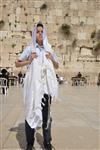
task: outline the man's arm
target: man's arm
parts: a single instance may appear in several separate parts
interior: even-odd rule
[[[22,60],[18,60],[15,62],[15,66],[18,67],[22,67],[30,64],[31,63],[30,60],[20,61]]]
[[[31,55],[29,59],[27,60],[17,60],[15,63],[16,68],[17,67],[21,67],[31,64],[31,63],[33,60],[33,59],[37,57],[37,55],[34,51],[32,54],[31,52]]]
[[[55,61],[51,53],[48,52],[48,54],[46,54],[46,57],[51,60],[53,64],[55,69],[58,69],[59,67],[59,63]]]
[[[59,68],[59,64],[55,61],[53,60],[55,59],[51,59],[51,60],[53,63],[55,69],[58,69]]]

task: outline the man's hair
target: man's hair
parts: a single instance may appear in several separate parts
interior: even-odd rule
[[[43,24],[42,23],[38,23],[37,26],[38,27],[42,27],[43,29]]]

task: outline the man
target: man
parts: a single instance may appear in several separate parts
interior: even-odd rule
[[[79,78],[83,77],[82,76],[81,72],[78,72],[77,77]]]
[[[28,71],[27,71],[24,83],[24,99],[26,115],[25,118],[25,128],[27,144],[27,150],[32,150],[32,148],[34,144],[34,139],[35,141],[34,135],[37,127],[41,126],[41,122],[42,123],[43,135],[43,142],[45,150],[52,150],[51,139],[52,141],[51,134],[51,121],[50,112],[51,98],[56,97],[57,91],[57,84],[56,75],[54,71],[54,68],[58,68],[59,66],[56,55],[54,53],[49,43],[48,42],[44,25],[40,22],[39,22],[34,29],[32,35],[32,45],[28,46],[23,52],[20,57],[18,61],[15,63],[16,67],[20,67],[28,65]]]
[[[23,75],[21,71],[18,73],[18,81],[20,85],[22,83],[22,79]]]
[[[4,78],[7,79],[7,84],[7,88],[9,88],[9,75],[7,70],[6,69],[2,69],[1,71],[0,78]],[[4,86],[2,89],[2,93],[5,94],[5,91],[6,93]],[[6,83],[4,83],[5,84],[6,86]],[[6,82],[6,81],[5,80],[5,82]]]

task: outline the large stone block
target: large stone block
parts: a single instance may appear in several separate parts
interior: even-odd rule
[[[82,2],[87,3],[89,1],[87,0],[82,0]]]
[[[56,19],[56,24],[62,24],[63,22],[63,18],[59,16],[57,16]]]
[[[2,26],[2,31],[9,31],[9,23],[7,22],[6,21],[3,27]]]
[[[20,22],[20,15],[16,15],[15,23],[16,22]]]
[[[18,7],[16,9],[16,15],[22,14],[21,13],[21,9],[22,8]]]
[[[72,62],[76,62],[77,60],[77,53],[73,52],[72,52],[71,56],[71,60]]]
[[[88,17],[87,20],[87,25],[92,25],[96,22],[94,22],[94,18],[92,17]]]
[[[47,16],[48,23],[54,23],[53,20],[53,16]]]
[[[35,14],[40,15],[41,15],[40,7],[39,9],[38,7],[35,11]],[[44,13],[45,15],[45,10]]]
[[[98,0],[95,4],[95,10],[100,10],[100,0]]]
[[[74,10],[78,9],[78,6],[76,2],[75,1],[71,1],[70,4],[70,9],[76,9]]]
[[[87,10],[88,8],[88,6],[86,2],[80,2],[82,1],[78,2],[77,1],[78,9],[79,10]]]
[[[94,9],[92,9],[84,11],[84,16],[89,17],[94,17],[96,13]]]
[[[27,16],[24,15],[26,14],[21,14],[20,17],[20,22],[24,23],[25,22],[27,21]]]
[[[95,17],[95,18],[94,21],[95,19],[95,24],[98,25],[100,25],[100,15],[99,17]]]
[[[80,40],[86,40],[86,33],[84,32],[80,32],[76,35],[79,35],[76,37]]]
[[[34,23],[28,23],[27,26],[28,31],[32,31],[34,26]]]
[[[30,11],[29,11],[31,15],[34,15],[35,13],[35,8],[31,7],[33,8],[30,8]]]
[[[71,17],[78,17],[78,10],[71,10],[70,13],[67,14]]]
[[[98,31],[100,28],[100,24],[96,26],[97,28]]]
[[[16,26],[16,31],[21,31],[21,23],[17,23]]]
[[[62,16],[62,10],[60,9],[56,9],[56,16]]]
[[[39,8],[44,4],[42,1],[35,1],[34,3],[34,7]]]
[[[15,21],[15,14],[10,14],[9,18],[9,22],[14,23]]]
[[[62,11],[62,3],[57,1],[55,1],[54,5],[56,9],[61,9]]]
[[[73,25],[79,24],[79,18],[77,17],[71,17],[71,24],[75,24]]]
[[[47,3],[47,9],[50,10],[51,10],[55,9],[55,2],[51,1],[53,2],[49,1]]]
[[[81,50],[81,55],[85,55],[92,56],[92,50],[91,49],[83,48]]]
[[[87,18],[83,16],[84,17],[79,17],[80,23],[82,23],[86,24]]]
[[[100,10],[97,10],[96,13],[96,15],[95,15],[97,18],[100,17]]]
[[[40,16],[38,15],[34,15],[34,22],[36,23],[40,20]]]
[[[31,23],[34,22],[34,16],[32,15],[28,15],[27,18],[27,22]]]
[[[81,11],[78,11],[78,16],[80,17],[84,17],[85,16],[86,17],[85,13],[82,9]]]
[[[21,30],[23,31],[27,31],[27,24],[23,23],[21,25]]]
[[[14,25],[15,24],[11,24],[11,31],[16,31],[16,29]]]
[[[83,31],[89,34],[91,34],[95,29],[95,25],[87,25],[86,27],[85,25]]]

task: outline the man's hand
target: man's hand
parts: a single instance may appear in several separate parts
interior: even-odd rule
[[[30,65],[31,63],[35,57],[36,59],[37,57],[37,56],[36,52],[32,52],[30,57],[29,60]]]
[[[53,58],[51,53],[47,51],[46,54],[46,58],[51,60],[53,64],[55,69],[58,69],[59,65]]]
[[[50,52],[47,51],[46,54],[46,58],[52,60],[52,56]]]

